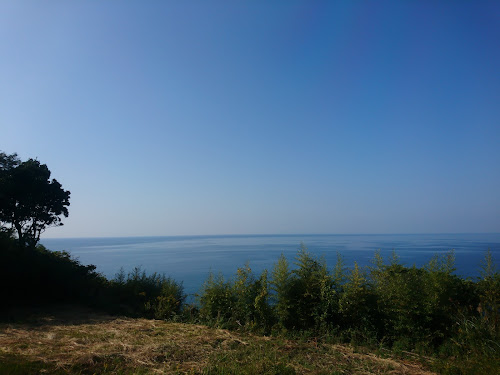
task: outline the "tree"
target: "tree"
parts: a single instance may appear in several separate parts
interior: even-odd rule
[[[7,170],[11,169],[19,165],[20,161],[16,153],[12,154],[13,155],[8,155],[2,152],[0,152],[0,173]]]
[[[41,233],[43,233],[47,227],[64,225],[61,221],[61,215],[68,218],[68,211],[70,192],[63,189],[61,184],[55,179],[50,180],[51,172],[45,164],[41,164],[38,160],[30,159],[24,162],[20,161],[16,154],[8,155],[0,151],[0,222],[2,227],[15,232],[22,247],[35,247],[39,241]]]

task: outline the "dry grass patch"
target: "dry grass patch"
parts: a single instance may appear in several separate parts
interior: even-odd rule
[[[115,318],[86,311],[87,310],[62,310],[57,314],[40,314],[21,323],[0,324],[0,361],[12,365],[3,369],[4,373],[23,373],[24,363],[38,364],[29,373],[51,372],[68,373],[164,373],[219,374],[223,373],[272,374],[288,373],[309,374],[428,374],[420,364],[379,357],[372,354],[357,353],[347,346],[302,342],[244,334],[192,324],[171,323],[157,320]]]

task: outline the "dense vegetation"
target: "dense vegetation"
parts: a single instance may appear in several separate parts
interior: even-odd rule
[[[202,323],[217,327],[253,331],[268,335],[312,337],[326,341],[332,340],[389,349],[398,352],[409,352],[441,358],[453,358],[453,361],[437,361],[443,373],[500,373],[500,274],[496,270],[490,251],[486,254],[481,277],[476,280],[461,278],[455,275],[453,252],[433,259],[423,267],[408,267],[400,263],[395,253],[387,262],[376,252],[371,267],[364,269],[355,264],[348,270],[340,257],[331,270],[323,260],[311,255],[303,245],[292,264],[282,255],[271,270],[255,276],[249,265],[239,268],[233,278],[227,280],[221,275],[211,274],[200,292],[196,305],[186,305],[182,285],[173,279],[155,273],[150,275],[138,268],[126,274],[123,270],[111,281],[96,272],[94,265],[83,265],[65,252],[53,252],[38,244],[41,234],[47,227],[62,225],[61,216],[68,216],[69,194],[55,179],[51,180],[49,168],[36,160],[20,161],[16,154],[10,155],[0,152],[0,278],[0,296],[3,308],[0,312],[7,319],[15,318],[12,308],[59,303],[76,303],[128,316],[162,319],[174,319]]]
[[[211,274],[200,291],[196,305],[186,305],[181,283],[156,273],[149,275],[138,268],[127,274],[122,271],[111,281],[95,272],[95,267],[82,265],[65,252],[52,252],[39,245],[35,248],[23,247],[7,233],[3,232],[0,237],[0,271],[4,279],[0,291],[5,306],[12,307],[68,302],[81,304],[123,315],[161,319],[172,319],[201,323],[216,327],[251,331],[268,335],[292,337],[313,337],[320,340],[366,345],[375,349],[386,348],[399,353],[410,352],[437,358],[434,364],[444,373],[497,373],[500,368],[500,274],[496,272],[491,252],[486,253],[481,277],[476,280],[460,278],[454,274],[453,253],[434,258],[422,268],[403,266],[395,254],[387,262],[376,252],[371,267],[364,269],[355,264],[350,268],[346,268],[340,256],[335,266],[331,270],[325,262],[309,253],[303,245],[292,264],[282,255],[270,270],[255,276],[248,264],[238,269],[234,277],[227,280],[221,275]]]
[[[61,184],[55,179],[50,179],[51,173],[47,166],[34,159],[30,159],[22,162],[16,154],[8,155],[0,151],[0,227],[16,233],[19,244],[23,247],[35,247],[39,241],[41,235],[47,227],[59,226],[63,225],[61,216],[68,217],[68,211],[70,192],[63,189]]]
[[[137,268],[127,275],[122,272],[113,280],[108,280],[95,271],[95,265],[83,265],[66,252],[56,252],[48,250],[42,245],[31,247],[20,246],[17,241],[4,232],[0,232],[0,273],[3,279],[0,285],[0,294],[3,300],[3,305],[8,308],[0,312],[8,315],[9,308],[35,306],[59,303],[75,303],[106,310],[111,313],[128,315],[134,317],[144,317],[162,319],[168,319],[180,314],[182,305],[185,298],[181,284],[162,275],[154,274],[149,275]]]
[[[399,352],[411,351],[426,355],[436,355],[449,360],[441,363],[443,372],[484,373],[500,373],[500,275],[495,269],[490,251],[486,255],[479,280],[462,279],[454,274],[454,256],[451,252],[442,257],[435,257],[422,268],[403,266],[395,254],[386,263],[377,252],[370,268],[362,269],[356,264],[350,269],[346,269],[340,256],[332,271],[328,268],[324,261],[313,256],[302,246],[292,266],[283,255],[273,267],[270,277],[267,271],[254,276],[248,266],[238,269],[234,279],[225,282],[224,277],[211,275],[200,294],[200,319],[210,324],[228,328],[246,327],[267,334],[307,335],[378,347],[386,347]]]

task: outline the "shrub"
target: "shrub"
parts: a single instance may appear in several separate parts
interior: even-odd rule
[[[375,331],[374,324],[374,315],[376,308],[375,296],[373,293],[365,272],[355,262],[354,267],[347,276],[342,292],[339,299],[339,312],[341,315],[341,329],[347,330],[347,336],[356,342],[370,340]]]
[[[35,248],[25,247],[20,247],[16,241],[5,232],[0,235],[0,273],[3,280],[0,287],[3,298],[3,303],[6,307],[29,306],[66,302],[77,303],[92,305],[99,299],[100,294],[107,283],[106,279],[96,272],[93,265],[85,266],[65,252],[55,252],[47,250],[44,246],[39,245]]]
[[[498,332],[500,329],[500,274],[496,270],[496,266],[493,260],[492,252],[488,250],[482,263],[481,277],[477,284],[480,304],[479,302],[478,311],[482,319],[486,322],[492,331]]]
[[[308,252],[303,243],[297,254],[295,264],[296,268],[291,271],[288,261],[282,254],[273,268],[272,275],[271,288],[274,292],[271,299],[271,304],[276,317],[279,329],[296,330],[311,330],[316,331],[329,329],[336,322],[338,315],[338,292],[340,288],[340,283],[343,278],[343,264],[340,257],[334,277],[330,274],[324,259],[317,259]]]
[[[177,283],[177,282],[169,277],[162,281],[160,294],[155,297],[157,298],[150,298],[145,305],[145,310],[157,319],[171,319],[180,314],[185,298],[182,285]]]
[[[295,318],[293,322],[295,329],[307,330],[319,328],[321,324],[328,321],[328,308],[330,304],[331,291],[333,290],[333,279],[328,271],[326,263],[323,259],[317,259],[308,252],[306,247],[302,244],[297,255],[295,265],[298,267],[292,271],[293,276],[292,281],[292,304]]]
[[[135,267],[126,277],[123,269],[119,272],[111,282],[108,288],[109,299],[106,307],[112,312],[124,314],[132,316],[142,316],[159,319],[170,319],[179,314],[186,297],[184,293],[182,284],[178,283],[173,279],[162,274],[154,273],[149,275],[139,267]]]
[[[271,301],[277,321],[281,329],[291,326],[290,320],[292,305],[291,297],[292,289],[292,284],[291,280],[292,276],[288,261],[282,253],[273,268],[272,273],[271,290],[274,292],[271,297]]]
[[[263,271],[259,278],[255,278],[250,267],[247,263],[244,267],[238,269],[236,275],[234,282],[232,285],[235,301],[232,319],[239,325],[245,325],[252,328],[260,328],[267,332],[272,324],[273,319],[269,303],[269,284],[267,278],[267,270]]]
[[[208,278],[205,282],[199,296],[200,312],[200,318],[210,324],[220,326],[226,326],[228,322],[234,323],[233,312],[236,302],[236,297],[234,293],[234,289],[230,282],[226,282],[222,274],[215,276],[211,271]]]

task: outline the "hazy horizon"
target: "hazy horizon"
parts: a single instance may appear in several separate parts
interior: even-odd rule
[[[0,152],[17,153],[21,159],[36,158],[47,165],[64,189],[71,191],[69,214],[62,228],[49,228],[42,238],[64,238],[210,234],[369,233],[373,234],[422,233],[496,233],[500,232],[500,47],[500,1],[463,2],[377,2],[281,1],[103,2],[20,1],[0,3]]]
[[[52,237],[42,236],[41,241],[46,240],[69,239],[96,239],[103,238],[101,239],[110,238],[152,238],[175,237],[254,237],[284,237],[288,236],[292,237],[309,236],[398,236],[431,235],[499,235],[500,232],[469,232],[471,233],[463,232],[457,233],[449,232],[447,233],[429,232],[427,233],[248,233],[218,234],[191,234],[169,235],[146,235],[130,236],[126,235],[120,236],[93,236],[71,237]]]

